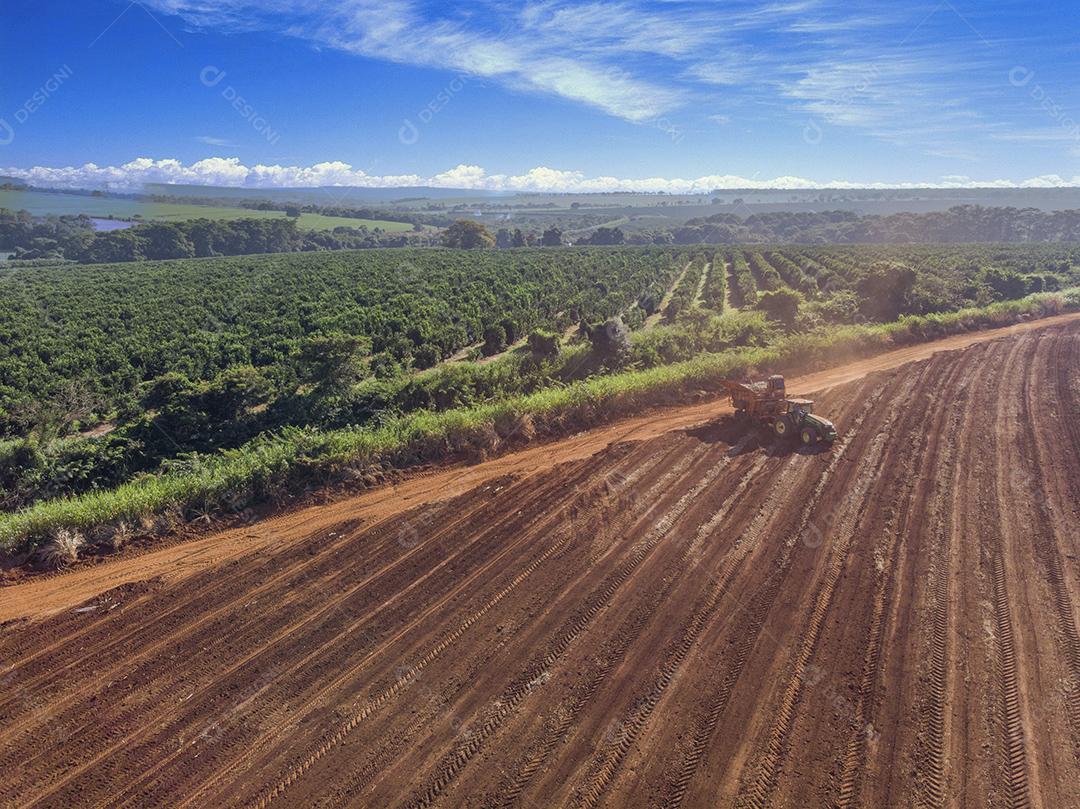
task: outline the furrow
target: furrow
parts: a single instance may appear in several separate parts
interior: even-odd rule
[[[591,776],[578,792],[576,805],[585,809],[592,809],[599,804],[630,748],[652,715],[661,698],[704,629],[713,616],[733,579],[739,558],[722,572],[722,578],[715,579],[703,604],[684,627],[679,640],[670,648],[651,687],[626,719],[619,724],[623,732],[604,748]],[[780,565],[781,573],[774,575],[775,588],[770,588],[774,598],[783,575],[789,567],[793,546],[808,529],[820,493],[831,480],[836,469],[845,457],[845,452],[857,434],[863,420],[883,393],[885,386],[881,386],[869,399],[852,426],[833,450],[832,458],[815,486],[814,495],[809,498],[801,512],[797,528],[785,544],[785,559]],[[769,612],[766,604],[764,612]]]
[[[540,688],[547,681],[550,670],[612,598],[615,594],[674,527],[706,489],[719,477],[729,458],[723,463],[712,464],[701,479],[683,495],[644,538],[635,552],[607,582],[587,597],[585,610],[565,628],[546,654],[532,665],[523,677],[496,701],[499,707],[485,718],[478,728],[467,734],[467,741],[442,762],[436,775],[409,804],[410,809],[425,809],[432,804],[486,742],[529,695]],[[677,581],[673,575],[649,607],[650,616]],[[689,549],[688,545],[680,558],[684,558]]]
[[[870,485],[877,476],[885,457],[884,450],[887,435],[900,412],[897,402],[906,400],[907,394],[891,397],[893,403],[888,416],[860,461],[861,469],[856,476],[856,484],[845,498],[840,517],[836,521],[838,535],[831,543],[832,552],[828,568],[818,589],[808,623],[792,665],[794,675],[790,678],[776,711],[777,719],[771,731],[753,781],[741,791],[737,805],[765,809],[775,785],[779,766],[787,751],[787,741],[796,718],[796,710],[802,696],[809,666],[842,571],[847,559],[847,552],[861,522],[863,506],[869,494]],[[810,512],[820,499],[814,496],[809,503]],[[910,388],[914,380],[908,380],[903,387]]]

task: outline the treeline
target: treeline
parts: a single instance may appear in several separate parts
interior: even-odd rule
[[[305,213],[336,217],[401,222],[417,226],[428,225],[445,227],[453,221],[452,217],[379,208],[319,204],[265,199],[217,197],[200,197],[158,194],[140,195],[138,198],[159,203],[197,205],[216,207],[236,207],[250,210],[281,211],[291,216],[298,216]]]
[[[568,238],[558,225],[550,225],[541,231],[517,228],[499,228],[493,238],[493,245],[499,248],[513,248],[531,246],[559,246],[569,244],[584,246],[617,246],[631,243],[621,228],[601,226],[591,233],[574,239]],[[466,222],[486,233],[484,226],[469,220],[458,220],[450,228],[459,227]],[[638,242],[642,245],[651,244],[652,240]],[[472,246],[490,246],[490,244],[478,244]]]
[[[744,217],[727,212],[688,221],[685,225],[667,230],[635,235],[632,241],[684,244],[806,243],[817,244],[991,243],[1080,242],[1080,210],[1045,211],[1033,208],[991,207],[965,205],[930,213],[899,213],[888,215],[863,215],[850,211],[800,212],[767,212]]]
[[[72,215],[35,217],[25,210],[16,211],[0,208],[0,250],[22,253],[30,252],[46,246],[53,250],[60,243],[66,243],[77,238],[93,232],[93,223],[87,215]],[[41,256],[27,256],[27,258],[36,258]]]
[[[13,250],[16,260],[51,259],[90,263],[105,263],[221,256],[431,245],[436,239],[429,233],[374,233],[365,228],[338,227],[331,230],[300,230],[292,218],[268,219],[242,218],[231,220],[196,219],[166,223],[148,223],[114,231],[94,232],[90,218],[65,216],[35,219],[26,212],[0,209],[0,250]]]

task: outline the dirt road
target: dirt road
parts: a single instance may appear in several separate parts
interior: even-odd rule
[[[880,356],[862,368],[803,378],[792,389],[821,391],[818,409],[834,417],[842,436],[832,451],[808,452],[704,420],[713,404],[628,422],[534,451],[551,456],[543,471],[520,475],[522,456],[410,482],[397,491],[420,505],[400,513],[375,493],[270,521],[275,538],[217,537],[220,545],[246,545],[244,553],[216,551],[205,539],[161,552],[203,554],[187,568],[153,567],[151,554],[121,563],[167,574],[103,591],[84,581],[90,602],[0,632],[0,798],[5,806],[407,806],[1080,807],[1080,320],[1073,318],[982,341],[908,365]],[[79,573],[25,586],[56,590]]]

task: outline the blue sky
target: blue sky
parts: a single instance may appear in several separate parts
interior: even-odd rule
[[[936,3],[746,2],[689,1],[631,2],[428,3],[405,0],[262,0],[150,0],[89,3],[5,0],[0,31],[0,170],[43,183],[91,184],[171,181],[258,185],[433,184],[483,188],[697,190],[726,185],[1035,183],[1080,185],[1080,5],[942,0]]]

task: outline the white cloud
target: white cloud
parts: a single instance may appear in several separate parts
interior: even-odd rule
[[[1028,143],[1080,143],[1080,125],[1074,124],[1072,126],[1064,125],[1058,128],[999,133],[991,135],[991,139],[1009,142]]]
[[[887,183],[875,181],[837,180],[822,181],[793,176],[783,176],[765,180],[717,174],[691,178],[620,178],[608,176],[589,177],[578,171],[539,166],[518,175],[489,174],[480,166],[462,164],[429,177],[412,174],[398,175],[371,175],[340,161],[327,161],[310,166],[244,165],[236,158],[211,157],[186,165],[177,160],[140,157],[120,166],[100,166],[90,163],[75,167],[0,167],[0,173],[39,186],[66,188],[111,188],[117,190],[136,190],[150,183],[239,187],[256,189],[325,187],[329,186],[375,188],[421,186],[491,191],[584,193],[591,192],[702,193],[719,189],[798,189],[1031,187],[1035,188],[1080,187],[1080,175],[1069,179],[1053,174],[1017,181],[1002,179],[981,180],[959,175],[944,176],[938,183]]]
[[[746,73],[743,67],[724,63],[704,62],[690,66],[685,73],[688,77],[706,84],[723,86],[728,85],[736,85],[746,80]]]
[[[896,140],[900,134],[918,136],[919,126],[940,111],[944,78],[958,73],[955,49],[925,49],[912,59],[910,10],[886,6],[870,10],[828,0],[773,2],[766,0],[665,0],[662,4],[645,0],[528,0],[521,5],[490,1],[471,5],[433,4],[417,0],[341,0],[332,4],[312,0],[147,0],[154,9],[179,16],[197,28],[273,31],[369,58],[455,71],[489,79],[514,90],[556,96],[638,124],[653,121],[689,104],[715,107],[738,98],[781,100],[792,113],[810,112],[833,125],[858,128],[874,136]],[[964,120],[952,115],[936,127],[963,128]],[[864,83],[869,70],[877,81],[853,92]]]
[[[222,0],[212,6],[199,0],[148,0],[156,10],[181,16],[192,26],[220,30],[260,28],[280,32],[354,54],[393,62],[450,70],[494,80],[516,90],[549,94],[593,107],[613,116],[636,122],[651,120],[676,107],[685,99],[681,89],[644,77],[643,72],[629,68],[623,57],[629,52],[677,57],[685,53],[691,42],[690,32],[673,25],[660,26],[664,15],[649,15],[629,5],[595,3],[583,8],[535,4],[519,12],[492,6],[472,14],[432,8],[410,0],[350,0],[326,5],[309,0],[253,2],[246,0]]]
[[[235,143],[226,139],[207,135],[195,136],[195,140],[206,145],[221,147],[236,147]]]

